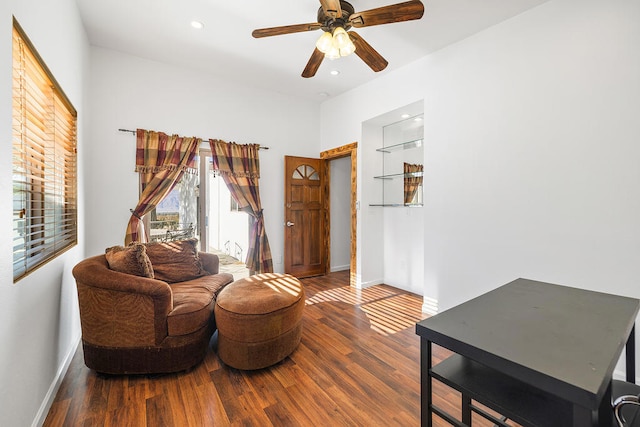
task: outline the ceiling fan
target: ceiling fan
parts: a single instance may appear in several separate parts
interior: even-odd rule
[[[386,68],[388,62],[370,45],[354,31],[348,31],[353,27],[357,28],[420,19],[424,12],[424,7],[421,1],[413,0],[356,13],[353,6],[345,0],[320,0],[321,6],[318,11],[317,22],[258,29],[252,32],[253,37],[257,38],[310,31],[319,29],[323,30],[323,34],[318,41],[315,49],[302,73],[302,77],[309,78],[315,75],[322,61],[326,57],[333,59],[355,52],[373,71],[378,72]]]

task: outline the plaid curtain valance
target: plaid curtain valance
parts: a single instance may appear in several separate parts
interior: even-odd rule
[[[195,161],[198,148],[202,140],[195,137],[183,137],[176,135],[168,135],[162,132],[149,131],[142,129],[137,129],[136,134],[136,164],[135,171],[143,173],[155,173],[165,170],[175,170],[179,168],[184,172],[191,173],[197,173],[196,165]]]
[[[208,140],[212,149],[213,167],[214,172],[221,175],[231,175],[244,178],[260,178],[260,171],[258,151],[260,146],[257,144],[239,144],[232,142],[227,142],[220,140]]]

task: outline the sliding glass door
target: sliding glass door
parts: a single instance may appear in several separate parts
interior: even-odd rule
[[[168,241],[192,237],[199,238],[200,250],[219,254],[221,270],[231,272],[236,279],[246,276],[248,272],[244,266],[249,240],[249,216],[244,212],[239,210],[235,201],[231,196],[222,178],[214,174],[211,167],[212,159],[210,149],[201,149],[199,153],[199,174],[185,173],[181,180],[171,192],[146,218],[150,241]]]
[[[203,226],[200,231],[200,239],[202,247],[212,252],[219,251],[243,261],[245,260],[249,239],[249,216],[244,212],[239,210],[237,204],[230,194],[222,178],[214,174],[211,167],[212,160],[210,150],[200,150],[200,198],[205,202],[201,204],[199,217],[204,219]]]
[[[199,197],[202,202],[199,206],[199,218],[201,218],[199,230],[200,243],[202,250],[218,254],[220,261],[221,271],[232,273],[236,280],[249,275],[249,271],[244,264],[249,242],[249,215],[238,209],[238,205],[232,197],[224,182],[223,178],[214,173],[211,166],[212,159],[210,150],[200,150],[200,174]]]

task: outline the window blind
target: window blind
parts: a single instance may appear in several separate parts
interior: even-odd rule
[[[14,19],[13,34],[13,110],[12,125],[13,201],[13,270],[14,282],[77,243],[77,156],[76,143],[77,125],[76,121],[77,113],[16,21]]]

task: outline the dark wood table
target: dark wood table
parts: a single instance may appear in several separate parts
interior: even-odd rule
[[[634,325],[640,306],[638,299],[624,297],[524,279],[518,279],[494,290],[418,323],[415,331],[421,338],[422,426],[431,426],[434,413],[456,425],[471,425],[472,411],[497,423],[502,426],[506,417],[525,426],[611,426],[612,416],[610,405],[612,373],[626,343],[626,381],[635,380],[635,352]],[[432,399],[432,382],[434,378],[462,392],[461,421],[434,405]],[[432,366],[432,342],[456,353],[436,365]],[[502,419],[489,415],[474,402],[480,403],[503,415]]]

